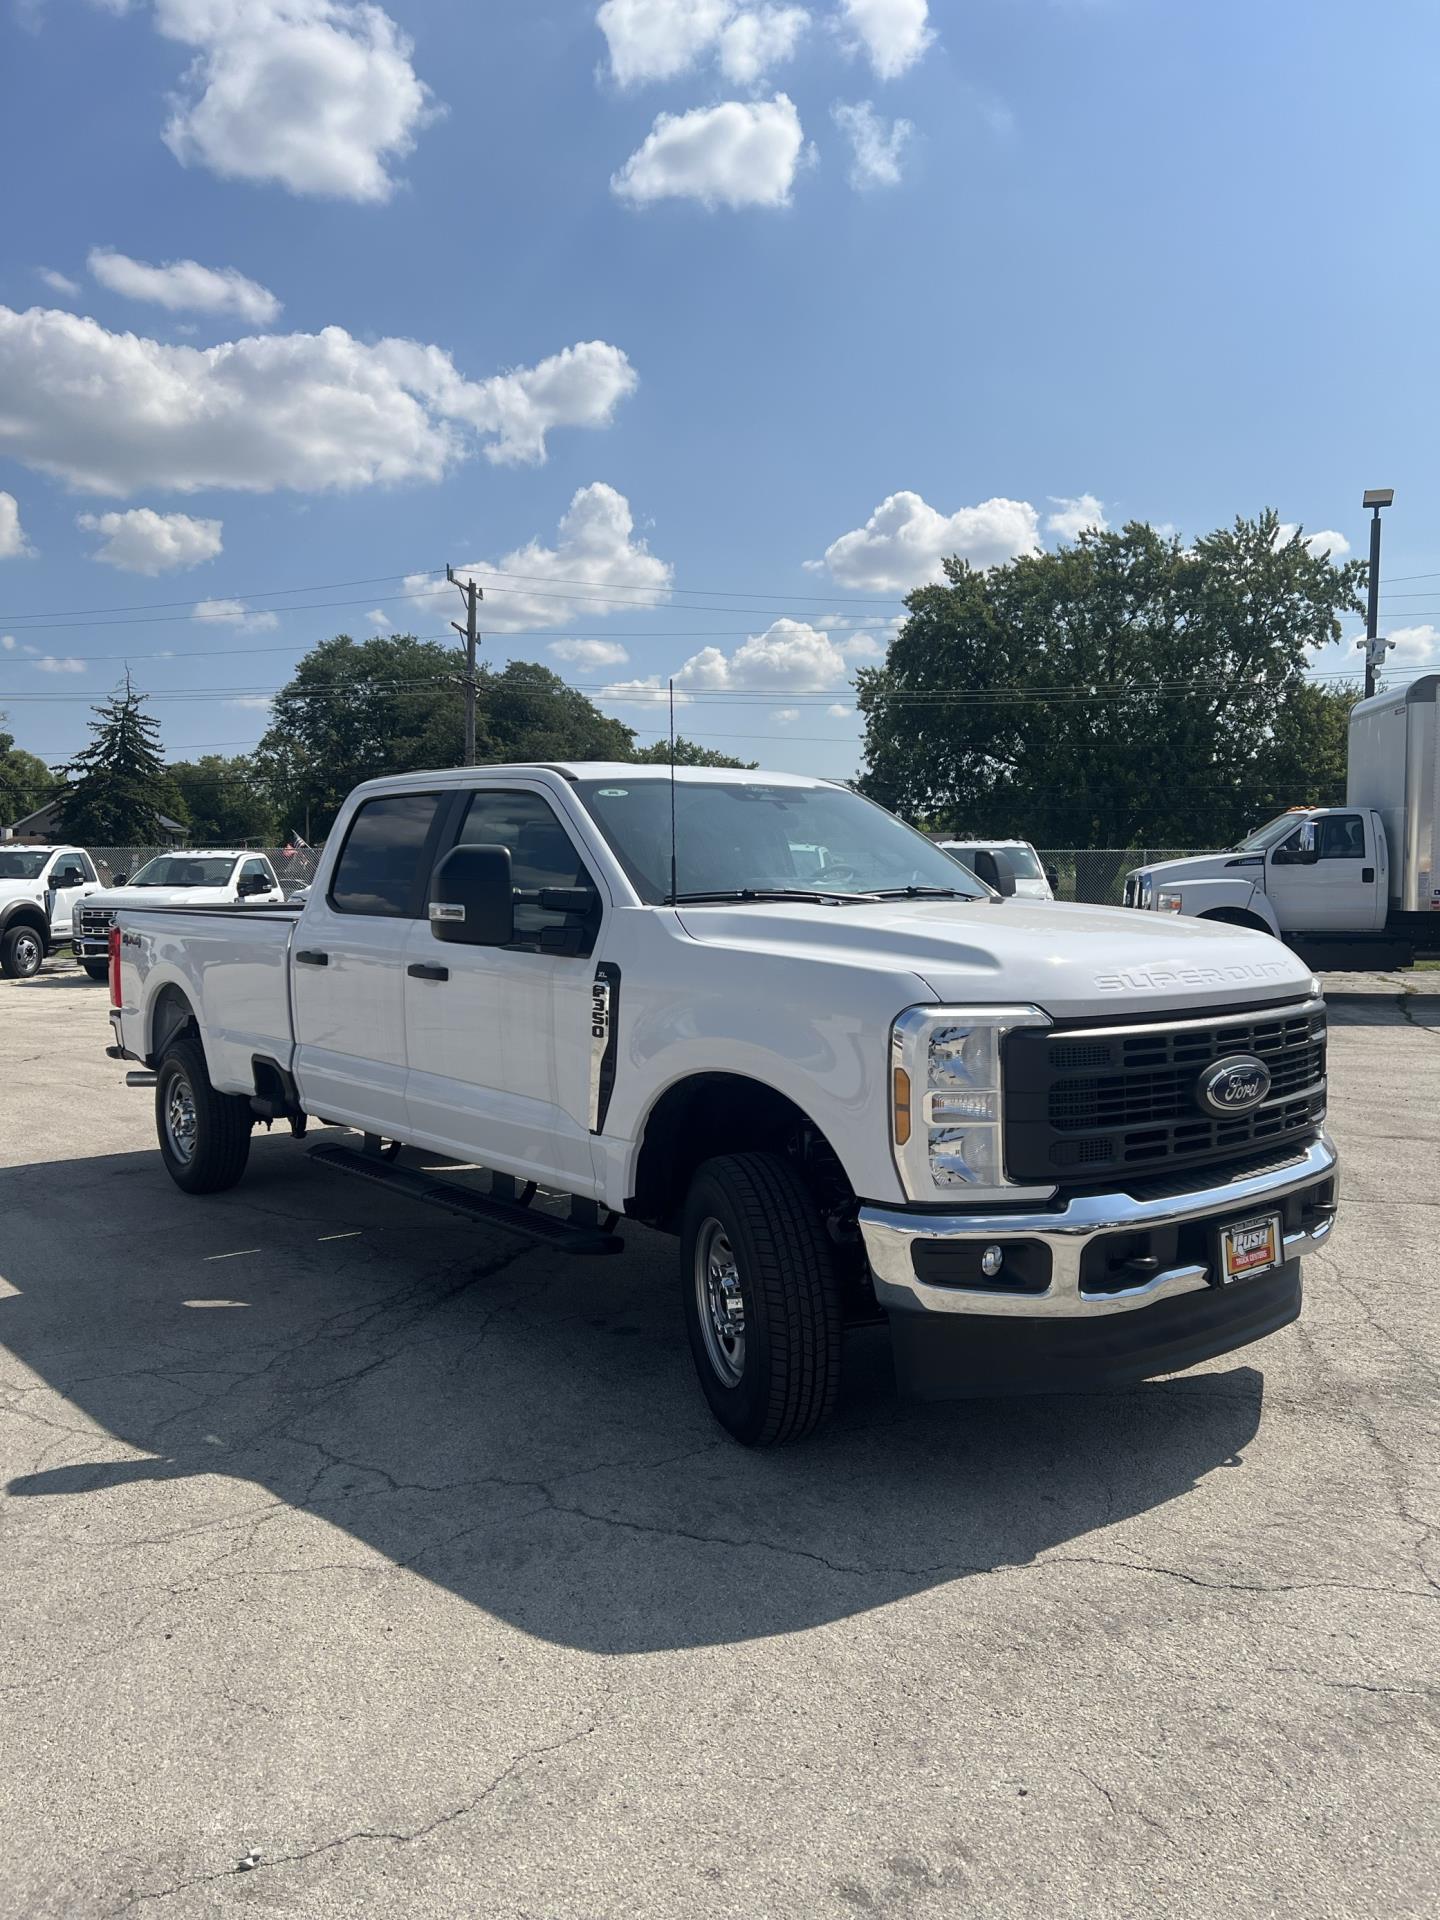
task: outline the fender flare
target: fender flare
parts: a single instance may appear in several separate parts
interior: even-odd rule
[[[0,938],[16,925],[26,925],[41,935],[48,953],[54,945],[54,939],[49,920],[43,908],[32,901],[18,900],[0,910]]]

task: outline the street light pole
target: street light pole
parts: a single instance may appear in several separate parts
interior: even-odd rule
[[[1378,638],[1378,609],[1381,543],[1381,509],[1393,503],[1394,489],[1374,489],[1364,492],[1362,505],[1372,509],[1370,541],[1366,638],[1363,643],[1365,650],[1365,698],[1374,696],[1376,670],[1393,643]]]

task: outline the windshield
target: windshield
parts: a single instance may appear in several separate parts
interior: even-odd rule
[[[236,863],[231,856],[201,858],[180,854],[169,854],[153,858],[138,870],[129,881],[129,887],[221,887],[227,883]]]
[[[920,834],[845,787],[679,782],[674,787],[677,892],[682,895],[713,892],[804,890],[849,894],[934,889],[968,898],[987,898],[990,891]],[[580,780],[575,787],[643,901],[656,905],[670,897],[671,787],[667,781],[650,779],[631,782]]]
[[[27,851],[15,850],[0,851],[0,879],[32,879],[38,877],[50,856],[49,849]]]
[[[1264,852],[1300,824],[1300,816],[1293,812],[1288,812],[1265,824],[1240,842],[1232,851],[1243,852]]]

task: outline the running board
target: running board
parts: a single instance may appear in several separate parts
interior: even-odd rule
[[[438,1206],[467,1218],[477,1225],[499,1227],[554,1246],[558,1251],[577,1256],[604,1256],[622,1253],[624,1244],[618,1234],[604,1230],[597,1223],[581,1224],[510,1201],[496,1199],[343,1145],[318,1145],[308,1150],[309,1157],[341,1172],[359,1176],[414,1200]],[[594,1203],[579,1202],[582,1209]]]

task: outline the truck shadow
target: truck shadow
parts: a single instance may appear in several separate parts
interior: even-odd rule
[[[506,1235],[491,1236],[311,1165],[288,1141],[259,1139],[244,1186],[212,1201],[185,1200],[169,1183],[153,1150],[8,1169],[1,1173],[0,1342],[101,1431],[30,1427],[35,1452],[5,1488],[11,1498],[77,1502],[85,1511],[65,1531],[123,1542],[157,1480],[197,1482],[183,1547],[145,1548],[188,1585],[223,1557],[227,1579],[244,1578],[234,1530],[216,1533],[216,1475],[262,1490],[254,1503],[221,1497],[222,1519],[274,1502],[290,1559],[353,1560],[363,1577],[382,1579],[405,1567],[545,1641],[614,1654],[719,1644],[813,1627],[996,1568],[1026,1564],[1183,1496],[1214,1471],[1237,1464],[1260,1419],[1264,1378],[1250,1364],[1106,1395],[911,1407],[895,1399],[883,1332],[853,1337],[846,1399],[835,1425],[805,1445],[748,1455],[714,1428],[693,1381],[678,1304],[672,1243],[632,1228],[625,1258],[565,1261]],[[339,1548],[296,1514],[319,1517],[356,1544]],[[256,1534],[257,1578],[270,1562]]]

